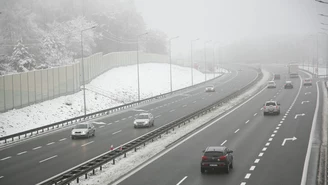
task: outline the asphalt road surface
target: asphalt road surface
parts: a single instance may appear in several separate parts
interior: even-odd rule
[[[204,93],[205,85],[187,92],[149,103],[136,108],[136,107],[105,117],[97,121],[96,129],[96,136],[87,139],[71,140],[70,137],[71,129],[65,129],[29,140],[20,143],[4,149],[0,150],[0,185],[25,184],[23,185],[35,184],[51,177],[84,162],[97,156],[109,150],[111,145],[116,147],[144,134],[152,130],[204,107],[243,87],[256,78],[257,72],[253,69],[237,66],[231,66],[232,72],[224,75],[209,84],[215,84],[216,89],[216,93]],[[137,129],[133,129],[133,120],[135,115],[142,110],[150,111],[155,117],[155,126],[151,128]],[[199,157],[198,153],[193,153],[198,160]]]
[[[287,75],[287,69],[283,67],[266,66],[265,68],[271,72],[282,74],[282,79],[276,81],[277,85],[277,89],[266,89],[249,101],[242,105],[234,111],[218,120],[212,122],[210,126],[200,132],[195,134],[188,139],[182,141],[168,150],[162,153],[147,163],[127,175],[123,177],[113,184],[125,185],[168,185],[209,185],[213,184],[240,185],[299,185],[301,181],[303,169],[311,128],[313,118],[316,105],[317,89],[315,84],[311,87],[304,87],[300,78],[295,78],[289,79]],[[200,169],[200,163],[203,150],[208,146],[219,146],[224,145],[233,150],[234,160],[234,167],[230,174],[220,173],[211,173],[201,174]],[[270,100],[276,100],[281,103],[281,114],[272,116],[264,116],[261,109],[265,101]],[[294,85],[294,89],[284,89],[283,86],[286,80],[291,80]],[[301,73],[301,78],[309,77],[305,73]],[[297,139],[293,141],[294,136]]]

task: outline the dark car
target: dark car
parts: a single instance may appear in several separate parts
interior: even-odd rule
[[[274,80],[280,80],[280,74],[274,74]]]
[[[286,81],[285,86],[284,84],[284,89],[292,89],[293,87],[293,85],[291,81]]]
[[[224,169],[226,173],[228,173],[231,171],[229,170],[233,168],[233,154],[232,156],[233,151],[223,146],[209,146],[202,152],[204,153],[202,157],[201,164],[200,162],[201,168],[201,173],[205,173],[205,171]]]

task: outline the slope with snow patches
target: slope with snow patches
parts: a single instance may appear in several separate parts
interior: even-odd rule
[[[19,109],[13,110],[0,114],[0,137],[20,132],[56,122],[83,115],[83,92],[81,91],[71,95],[61,97],[43,102]],[[131,65],[112,69],[93,80],[86,87],[87,113],[95,112],[138,100],[137,99],[137,76],[136,65]],[[141,99],[169,92],[170,90],[170,80],[169,71],[170,69],[168,64],[148,63],[150,64],[140,64],[140,85]],[[175,90],[189,86],[191,83],[190,68],[183,67],[172,65],[173,90]],[[204,74],[194,69],[194,84],[199,83],[204,81]],[[213,74],[208,74],[207,79],[213,78]]]

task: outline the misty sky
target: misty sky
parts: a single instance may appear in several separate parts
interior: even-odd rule
[[[253,38],[281,34],[288,34],[299,35],[319,32],[321,27],[319,22],[324,22],[328,23],[328,18],[318,16],[318,13],[328,14],[328,5],[315,2],[315,0],[135,0],[138,11],[142,13],[148,27],[157,28],[167,33],[171,38],[179,34],[181,40],[188,40],[199,37],[203,40],[211,39],[225,43],[229,43],[243,39]]]

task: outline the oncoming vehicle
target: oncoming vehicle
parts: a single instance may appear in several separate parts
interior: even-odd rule
[[[233,168],[233,154],[232,156],[233,151],[224,146],[209,146],[202,152],[204,153],[202,157],[200,165],[201,165],[201,173],[205,173],[206,171],[213,170],[217,170],[221,169],[225,170],[226,173],[228,173],[231,171],[229,170]]]
[[[209,85],[211,86],[206,87],[205,92],[215,92],[215,88],[214,85]]]
[[[284,89],[292,89],[293,87],[293,85],[291,81],[286,81],[285,86],[284,84]]]
[[[304,80],[303,85],[306,86],[312,86],[312,79],[311,78],[307,78],[305,79]]]
[[[280,80],[280,74],[274,74],[274,80]]]
[[[271,114],[275,114],[279,115],[280,113],[280,104],[275,101],[268,101],[266,102],[265,103],[263,109],[263,113],[264,115]]]
[[[149,127],[154,126],[154,118],[152,114],[150,113],[141,113],[135,117],[134,124],[134,128],[143,127]]]
[[[78,124],[72,129],[71,134],[71,138],[73,139],[78,138],[85,137],[89,138],[87,137],[95,136],[95,126],[91,123],[80,123]]]
[[[276,83],[273,81],[269,81],[267,87],[268,88],[276,88]]]

